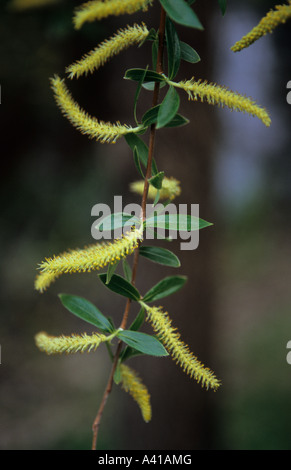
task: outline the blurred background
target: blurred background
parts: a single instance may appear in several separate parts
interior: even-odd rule
[[[291,367],[287,362],[287,342],[291,340],[290,243],[291,162],[290,149],[291,106],[286,103],[287,83],[291,78],[290,55],[291,23],[287,23],[242,52],[235,54],[229,48],[253,27],[276,2],[267,0],[229,1],[226,16],[222,17],[216,0],[198,0],[195,9],[205,28],[204,32],[179,28],[181,39],[192,44],[203,60],[195,65],[183,63],[177,79],[196,77],[219,83],[253,98],[268,109],[273,120],[269,130],[255,118],[187,100],[181,95],[181,112],[192,121],[188,126],[174,130],[161,129],[156,140],[156,158],[160,170],[181,180],[182,194],[177,202],[200,205],[200,216],[215,225],[200,232],[200,247],[192,252],[179,252],[179,240],[169,246],[181,259],[178,271],[140,260],[137,284],[142,293],[163,277],[176,273],[188,276],[187,286],[162,303],[190,349],[222,380],[222,387],[215,393],[203,390],[169,359],[138,357],[127,363],[139,372],[151,394],[153,417],[149,424],[144,424],[136,403],[119,387],[114,387],[104,412],[98,445],[98,449],[163,449],[167,450],[240,449],[290,449]],[[34,290],[36,267],[45,257],[91,243],[92,206],[100,202],[113,206],[113,195],[123,195],[124,204],[141,201],[129,191],[129,183],[137,178],[130,150],[121,138],[114,146],[92,142],[73,128],[56,107],[48,80],[55,74],[65,77],[64,69],[122,26],[143,20],[150,27],[159,28],[159,3],[145,13],[108,19],[86,25],[76,32],[72,24],[73,9],[80,1],[61,0],[47,7],[16,11],[9,9],[9,1],[2,1],[0,8],[1,159],[2,165],[1,202],[1,261],[0,282],[1,304],[0,338],[1,350],[0,381],[0,449],[91,449],[91,427],[107,382],[110,366],[105,347],[92,354],[50,357],[39,352],[34,343],[34,336],[40,329],[54,335],[91,331],[90,326],[71,315],[61,305],[57,295],[62,292],[86,297],[119,324],[124,307],[124,301],[101,285],[95,273],[63,276],[43,295]],[[67,83],[74,97],[88,112],[104,121],[134,123],[132,108],[136,85],[122,79],[127,68],[150,66],[150,47],[149,43],[141,48],[132,48],[116,57],[96,74]],[[143,91],[138,108],[139,117],[151,106],[151,93]]]

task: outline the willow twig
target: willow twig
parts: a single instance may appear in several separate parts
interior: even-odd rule
[[[122,347],[122,342],[119,341],[114,358],[112,367],[106,388],[103,395],[100,406],[92,427],[93,435],[92,446],[92,450],[96,450],[97,444],[98,433],[104,409],[112,389],[114,375],[118,362]],[[156,125],[152,123],[150,130],[149,148],[147,166],[144,184],[141,207],[141,219],[144,220],[149,186],[149,180],[151,176],[151,172],[154,150],[156,130]],[[163,70],[163,53],[164,47],[165,25],[166,15],[164,9],[161,7],[159,31],[159,44],[156,71],[161,74]],[[131,284],[135,286],[138,266],[139,250],[135,250],[133,264]],[[128,298],[125,308],[120,328],[125,329],[127,322],[131,304],[131,300]],[[154,108],[158,103],[160,86],[158,82],[156,82],[153,94],[153,100],[152,104]]]

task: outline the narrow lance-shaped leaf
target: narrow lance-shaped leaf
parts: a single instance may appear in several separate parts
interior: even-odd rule
[[[138,331],[142,325],[145,319],[146,313],[144,307],[142,307],[139,312],[135,319],[132,323],[129,328],[129,330],[134,331]],[[143,354],[145,354],[132,347],[127,345],[125,349],[122,351],[120,359],[122,363],[123,362],[132,357]]]
[[[129,330],[134,331],[138,331],[142,325],[145,319],[145,310],[142,306],[138,314],[135,319],[132,323],[129,328]]]
[[[160,104],[153,107],[146,111],[142,118],[142,124],[146,127],[147,127],[155,123],[156,123],[158,114],[160,108]]]
[[[127,79],[140,82],[142,80],[145,82],[160,82],[165,81],[165,77],[159,73],[154,71],[138,68],[134,68],[132,69],[128,69],[125,74],[124,78]]]
[[[155,82],[151,81],[153,82],[146,82],[142,84],[143,88],[149,91],[154,91],[155,86]],[[159,82],[159,88],[162,89],[165,85],[166,87],[166,83],[164,80],[163,82]]]
[[[141,177],[144,179],[144,175],[142,170],[141,165],[140,159],[137,147],[135,147],[133,152],[134,162],[137,170]]]
[[[179,95],[173,86],[170,87],[163,101],[160,106],[158,114],[157,123],[157,128],[163,127],[169,123],[174,117],[179,109],[180,101]]]
[[[102,331],[107,332],[112,332],[112,326],[110,322],[99,310],[96,306],[84,298],[72,295],[64,294],[60,294],[59,297],[61,301],[65,308],[78,317],[87,322],[97,327]]]
[[[161,229],[179,231],[184,232],[189,231],[187,232],[199,230],[212,225],[213,224],[194,216],[182,214],[162,214],[162,215],[155,216],[147,218],[144,223],[145,227],[159,228]]]
[[[107,270],[107,276],[106,283],[107,285],[110,281],[112,277],[112,276],[115,272],[119,263],[119,261],[116,262],[116,263],[109,265],[108,269]]]
[[[124,275],[127,281],[131,282],[132,275],[132,271],[130,266],[127,260],[125,259],[124,258],[122,264]]]
[[[114,382],[114,383],[118,385],[121,381],[121,369],[120,371],[121,360],[119,359],[117,363],[117,364],[114,374],[113,378]]]
[[[167,15],[166,22],[166,39],[167,43],[168,63],[168,77],[172,80],[176,75],[180,67],[181,55],[181,51],[179,38],[174,25]]]
[[[143,298],[144,302],[150,302],[155,301],[175,293],[183,287],[187,280],[187,276],[170,276],[165,278],[159,282],[149,290]]]
[[[203,30],[203,26],[195,13],[189,5],[183,0],[160,0],[161,4],[171,19],[176,22],[185,26],[186,26],[198,29]]]
[[[167,356],[168,354],[164,347],[156,337],[140,332],[128,330],[123,330],[118,333],[117,337],[123,341],[131,347],[145,354],[155,356]]]
[[[138,291],[132,284],[122,277],[120,275],[114,274],[111,278],[109,283],[106,283],[107,278],[107,274],[100,274],[99,277],[102,282],[112,291],[128,298],[136,301],[140,299],[140,295]]]
[[[159,110],[161,105],[160,104],[146,111],[142,118],[142,123],[145,127],[149,127],[152,123],[153,124],[157,122]],[[189,120],[181,115],[177,113],[164,127],[175,127],[182,126],[189,123]]]
[[[227,0],[218,0],[218,1],[222,14],[225,15],[227,6]]]
[[[180,127],[185,125],[189,123],[189,120],[183,116],[177,113],[171,121],[167,123],[165,127],[171,128],[176,127]]]
[[[184,42],[180,41],[181,59],[187,62],[192,63],[196,63],[200,61],[201,59],[198,53],[188,44]]]
[[[162,185],[164,177],[164,172],[159,172],[159,173],[155,175],[149,179],[149,183],[155,188],[159,190],[162,188]]]
[[[134,115],[136,123],[138,124],[137,115],[137,104],[140,93],[144,80],[147,70],[147,68],[146,68],[141,76],[138,84],[137,87],[134,100]]]
[[[152,65],[154,70],[156,70],[157,64],[158,51],[159,41],[158,37],[157,36],[152,45]]]
[[[128,134],[124,136],[126,141],[132,150],[133,151],[137,148],[138,155],[140,160],[145,168],[147,168],[148,152],[148,148],[144,141],[138,137],[138,136],[133,133],[128,133]],[[152,167],[152,173],[153,175],[157,173],[158,172],[155,160],[153,158]]]
[[[140,255],[152,261],[153,262],[163,265],[171,267],[180,267],[180,262],[177,256],[169,250],[160,247],[150,246],[140,246],[139,251]]]
[[[130,227],[134,225],[138,228],[140,227],[141,221],[140,219],[130,214],[124,213],[114,213],[101,219],[101,221],[97,224],[96,224],[94,228],[102,232],[106,232],[122,228]]]

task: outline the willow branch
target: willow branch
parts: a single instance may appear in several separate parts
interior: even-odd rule
[[[111,392],[112,388],[115,371],[117,366],[122,347],[122,342],[119,341],[114,358],[112,367],[106,388],[96,417],[93,423],[92,429],[93,433],[92,450],[96,450],[98,433],[104,409],[108,398]],[[144,220],[146,211],[146,205],[151,174],[154,151],[155,138],[156,134],[156,125],[152,124],[150,129],[149,148],[147,165],[141,205],[141,219]],[[166,14],[163,8],[161,8],[159,31],[159,42],[157,62],[156,70],[159,74],[163,72],[163,58],[164,44],[165,28]],[[136,281],[139,256],[139,250],[137,249],[134,254],[131,283],[135,285]],[[120,328],[125,329],[128,319],[131,304],[131,300],[127,298],[127,300]],[[153,95],[152,108],[158,104],[160,85],[156,81]]]

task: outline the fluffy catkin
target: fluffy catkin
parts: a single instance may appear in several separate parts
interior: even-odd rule
[[[120,369],[122,384],[122,388],[131,395],[138,405],[141,411],[143,418],[145,422],[149,422],[151,419],[152,413],[150,401],[150,397],[149,393],[147,389],[140,379],[135,371],[131,368],[124,364],[121,364]]]
[[[186,91],[190,100],[197,101],[199,98],[202,102],[205,101],[211,105],[216,105],[222,107],[227,107],[232,110],[246,113],[258,118],[268,127],[271,125],[271,120],[265,108],[258,106],[252,99],[230,90],[226,87],[219,86],[219,85],[200,80],[196,81],[193,78],[186,81],[182,81],[177,83],[169,82],[171,84]]]
[[[263,17],[259,23],[246,35],[242,39],[238,41],[234,44],[231,49],[234,53],[242,50],[248,47],[256,41],[267,34],[272,33],[275,28],[281,24],[284,24],[287,20],[291,18],[291,0],[288,0],[289,5],[279,5],[275,6],[275,10],[270,10],[265,17]]]
[[[176,362],[190,377],[195,379],[199,383],[209,389],[217,390],[220,385],[219,381],[211,370],[207,368],[195,357],[186,344],[184,344],[177,329],[172,326],[172,322],[166,312],[163,312],[161,308],[144,305],[147,313],[147,320],[151,323],[161,342],[162,342],[166,349]]]
[[[115,143],[117,139],[126,134],[135,131],[132,127],[125,125],[121,125],[118,121],[116,124],[106,123],[102,121],[99,121],[94,117],[89,116],[73,99],[65,84],[64,80],[57,76],[55,76],[51,81],[51,85],[53,90],[56,102],[62,113],[71,123],[75,127],[83,134],[102,143]]]
[[[85,334],[81,335],[63,336],[57,337],[51,336],[44,332],[39,332],[35,337],[35,341],[38,348],[43,352],[49,355],[60,354],[72,354],[80,352],[82,353],[87,351],[88,352],[94,351],[99,347],[100,343],[106,341],[106,336],[101,334],[97,334],[97,333],[90,335]]]
[[[142,236],[141,231],[135,230],[124,236],[111,242],[98,243],[81,249],[72,250],[45,260],[39,266],[40,273],[35,280],[35,288],[41,292],[48,288],[50,284],[62,274],[68,273],[85,272],[90,272],[94,270],[98,270],[121,259],[131,254],[138,247]]]
[[[107,62],[111,58],[132,45],[141,43],[145,40],[149,33],[147,27],[143,24],[140,26],[135,24],[134,26],[119,30],[114,36],[109,39],[104,41],[97,47],[86,55],[80,60],[67,67],[66,71],[71,79],[75,77],[78,78],[83,75],[86,75],[92,73]]]
[[[85,22],[92,22],[96,20],[100,20],[107,17],[112,15],[117,16],[125,14],[132,14],[141,9],[145,11],[152,2],[152,0],[95,0],[83,4],[78,7],[75,11],[73,22],[76,29],[80,29]]]

